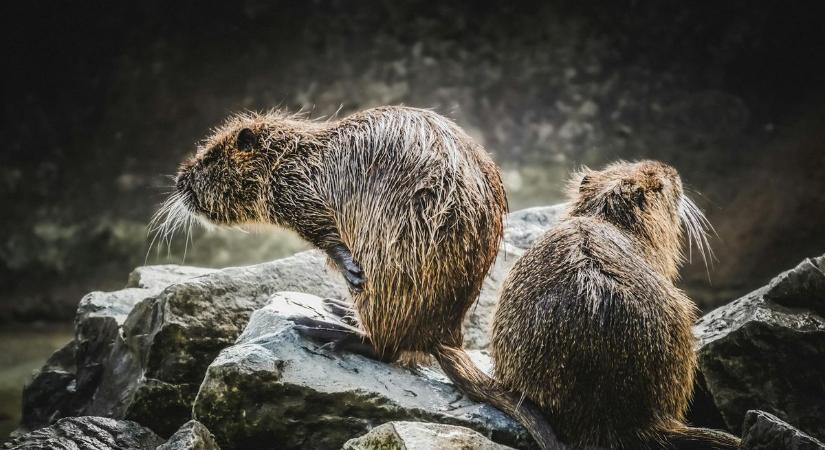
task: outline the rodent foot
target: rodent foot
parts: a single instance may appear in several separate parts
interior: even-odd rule
[[[344,244],[338,244],[327,250],[328,256],[334,261],[346,280],[351,290],[355,292],[363,292],[363,286],[366,281],[361,267],[354,259],[349,249]]]
[[[339,318],[346,324],[354,327],[358,327],[358,321],[356,313],[350,304],[344,301],[332,298],[326,298],[322,300],[325,310]]]

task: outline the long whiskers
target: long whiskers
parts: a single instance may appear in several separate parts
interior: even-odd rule
[[[713,265],[713,260],[716,259],[708,239],[710,234],[718,236],[712,225],[698,206],[688,197],[683,195],[680,202],[679,215],[683,226],[686,232],[688,240],[688,260],[692,262],[692,247],[695,245],[703,260],[709,277],[709,267]]]
[[[192,226],[196,220],[186,204],[186,193],[175,192],[167,198],[167,199],[153,216],[148,227],[148,234],[152,236],[144,263],[148,262],[149,255],[154,245],[157,244],[157,251],[160,252],[160,248],[165,244],[167,248],[167,254],[171,255],[171,247],[172,239],[176,231],[182,229],[186,230],[186,240],[184,246],[184,262],[188,248],[188,244],[191,239]]]

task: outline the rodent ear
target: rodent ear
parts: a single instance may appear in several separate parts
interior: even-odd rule
[[[244,151],[250,151],[254,150],[256,140],[256,136],[252,130],[248,128],[244,128],[239,131],[236,137],[236,146],[239,150]]]

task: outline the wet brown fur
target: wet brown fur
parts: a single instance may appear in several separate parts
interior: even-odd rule
[[[355,313],[368,338],[384,358],[392,361],[403,352],[418,351],[433,354],[453,381],[472,398],[489,401],[525,422],[531,420],[529,411],[516,407],[518,399],[501,391],[473,365],[462,349],[462,319],[479,294],[483,279],[496,256],[503,233],[503,221],[507,206],[499,171],[484,149],[447,118],[426,110],[401,107],[383,107],[363,111],[339,120],[320,122],[278,112],[241,114],[231,118],[200,146],[196,156],[182,165],[178,178],[179,195],[192,212],[220,225],[267,223],[288,227],[319,248],[328,249],[344,243],[367,278],[362,292],[351,291]],[[244,129],[253,143],[251,152],[238,148],[239,134]],[[536,410],[532,418],[535,429],[540,414]]]
[[[724,433],[685,427],[683,420],[692,391],[696,360],[692,330],[697,308],[674,284],[678,277],[678,267],[685,261],[683,228],[692,233],[700,231],[705,220],[683,193],[681,181],[675,169],[653,160],[634,163],[618,162],[600,171],[585,169],[572,178],[569,191],[570,204],[566,215],[517,262],[505,281],[494,321],[492,343],[496,379],[506,388],[522,393],[537,403],[562,440],[577,447],[624,448],[736,448],[739,439]],[[704,236],[691,236],[701,243]]]

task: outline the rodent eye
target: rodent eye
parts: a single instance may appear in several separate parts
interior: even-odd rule
[[[242,151],[250,151],[254,150],[256,140],[256,136],[252,130],[248,128],[244,128],[239,131],[236,137],[236,148]]]

